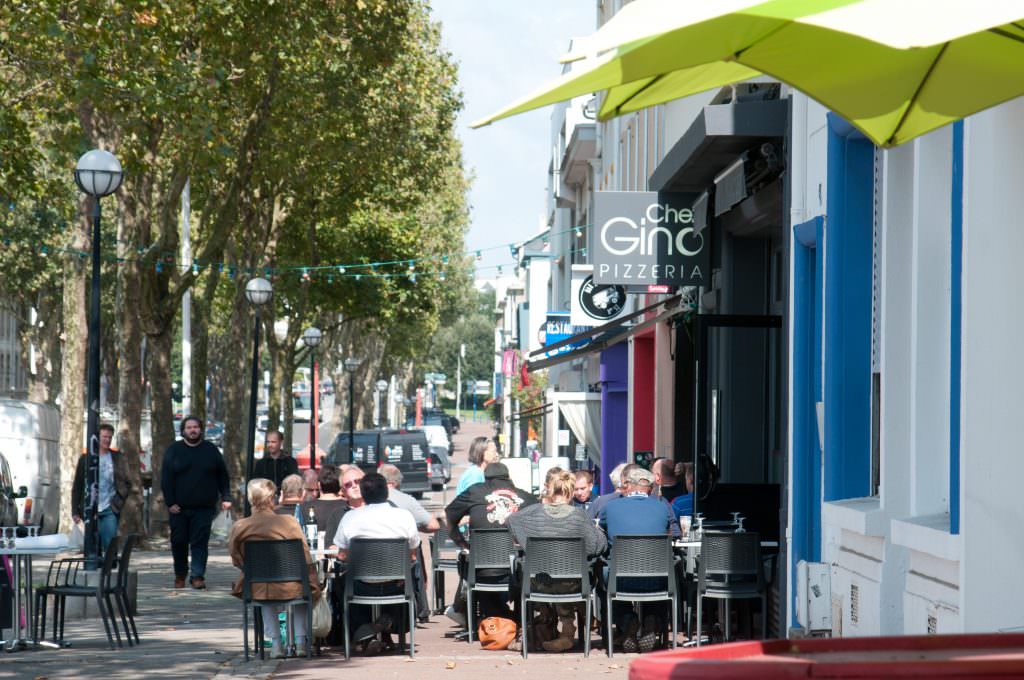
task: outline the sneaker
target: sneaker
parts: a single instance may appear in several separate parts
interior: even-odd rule
[[[206,588],[205,579],[202,577],[193,577],[190,581],[192,588],[198,590],[205,590]]]
[[[622,643],[623,652],[628,653],[637,653],[639,649],[638,644],[636,639],[632,637],[625,637]]]
[[[654,651],[657,641],[657,634],[649,631],[636,640],[636,645],[639,651],[643,653]]]
[[[273,659],[280,659],[285,658],[285,652],[282,641],[279,639],[274,639],[272,642],[270,657]]]
[[[364,623],[357,628],[353,635],[353,641],[358,642],[364,642],[376,636],[377,632],[371,624]]]
[[[380,641],[374,638],[367,642],[364,648],[364,656],[377,656],[382,650],[382,645]]]
[[[173,587],[177,589],[184,588],[186,584],[186,580],[184,576],[176,576],[174,580],[174,585]]]
[[[445,611],[445,616],[447,617],[458,625],[463,628],[467,628],[468,623],[466,615],[456,611],[450,604]]]

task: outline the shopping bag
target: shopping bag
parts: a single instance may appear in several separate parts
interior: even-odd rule
[[[211,528],[211,535],[221,538],[228,538],[233,524],[233,519],[230,510],[223,510],[218,515],[213,522]]]
[[[80,520],[73,523],[68,539],[68,548],[74,550],[81,550],[84,545],[84,523]]]
[[[314,604],[312,615],[312,627],[314,639],[322,639],[328,636],[331,630],[333,617],[330,603],[326,592],[321,592],[321,594]]]

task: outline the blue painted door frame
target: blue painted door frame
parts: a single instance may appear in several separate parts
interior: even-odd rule
[[[830,112],[828,142],[828,187],[824,236],[824,374],[823,391],[825,416],[824,467],[823,491],[825,501],[868,496],[871,492],[871,316],[874,178],[874,145],[840,118]]]

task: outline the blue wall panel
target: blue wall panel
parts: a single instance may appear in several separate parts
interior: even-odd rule
[[[827,501],[870,495],[871,453],[871,285],[873,206],[873,145],[834,114],[829,114],[827,220],[825,229],[824,400],[825,406],[824,497]]]

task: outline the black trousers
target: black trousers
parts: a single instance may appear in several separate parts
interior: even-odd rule
[[[211,532],[211,527],[217,511],[212,508],[183,508],[177,513],[169,513],[170,537],[175,576],[182,577],[189,575],[193,578],[204,577],[208,558],[208,545]],[[189,553],[191,549],[191,572],[189,568]]]

